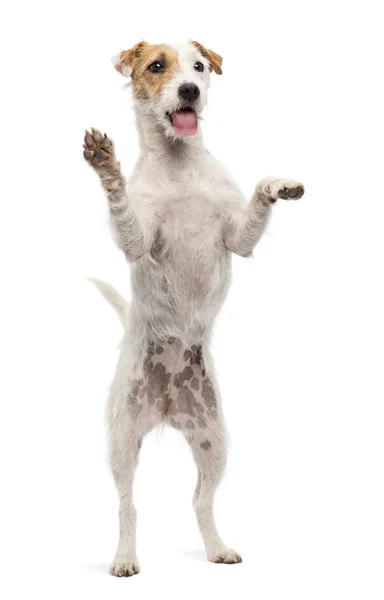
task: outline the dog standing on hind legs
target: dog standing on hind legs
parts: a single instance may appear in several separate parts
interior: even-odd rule
[[[131,266],[132,301],[130,307],[110,285],[94,280],[102,293],[118,312],[125,330],[120,356],[107,407],[111,466],[120,499],[120,538],[111,573],[116,576],[129,576],[139,572],[135,546],[136,512],[132,499],[133,478],[143,437],[158,424],[166,423],[182,432],[191,448],[198,469],[198,480],[193,503],[209,561],[220,563],[241,563],[241,556],[223,543],[216,528],[213,513],[214,494],[222,477],[226,461],[226,436],[220,405],[220,399],[209,350],[210,337],[214,320],[226,296],[230,280],[232,253],[248,257],[264,231],[272,205],[278,199],[299,199],[304,193],[303,185],[295,181],[275,178],[265,179],[258,184],[249,203],[245,202],[243,195],[226,170],[204,147],[198,122],[206,102],[211,71],[221,75],[222,58],[196,41],[174,46],[142,42],[115,58],[115,69],[131,80],[140,146],[139,159],[129,180],[125,182],[110,138],[94,129],[84,135],[84,157],[97,173],[107,195],[111,221],[117,243]]]

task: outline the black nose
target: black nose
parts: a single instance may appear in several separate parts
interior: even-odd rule
[[[189,102],[191,102],[197,100],[200,95],[200,90],[197,85],[190,83],[185,83],[180,86],[178,92],[180,97]]]

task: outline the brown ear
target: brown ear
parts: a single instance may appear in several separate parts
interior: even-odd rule
[[[148,43],[144,41],[137,44],[130,49],[120,52],[120,54],[112,58],[112,61],[114,65],[116,70],[120,72],[124,77],[129,77],[132,73],[134,66],[135,59],[139,57],[144,47],[148,45]]]
[[[210,64],[210,71],[214,70],[215,74],[222,74],[221,66],[223,61],[222,57],[211,50],[207,49],[202,45],[199,42],[194,41],[190,42],[198,49],[203,56],[207,59]]]

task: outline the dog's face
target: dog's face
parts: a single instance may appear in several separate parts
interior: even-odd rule
[[[222,58],[212,51],[205,48],[197,42],[191,42],[175,46],[162,44],[156,45],[151,45],[146,42],[141,42],[131,49],[120,53],[114,60],[115,68],[123,75],[131,78],[134,98],[141,102],[145,102],[164,129],[165,134],[170,137],[176,137],[196,134],[198,130],[198,120],[207,101],[207,95],[211,70],[221,75]]]

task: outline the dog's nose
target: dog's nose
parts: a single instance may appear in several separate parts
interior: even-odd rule
[[[200,90],[198,86],[192,83],[183,83],[179,88],[178,92],[180,97],[189,102],[191,102],[197,100],[200,95]]]

